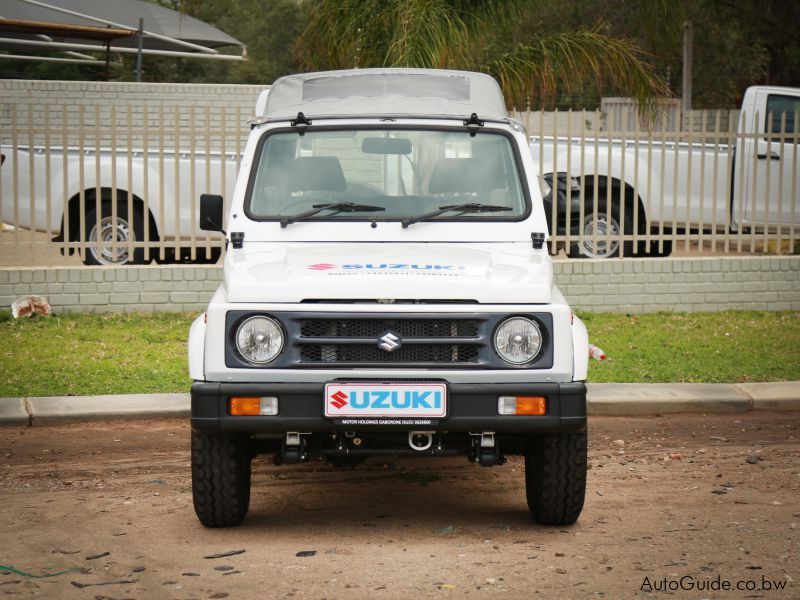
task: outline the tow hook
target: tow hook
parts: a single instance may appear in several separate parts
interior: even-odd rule
[[[479,434],[472,434],[472,446],[470,456],[470,460],[479,464],[484,467],[489,467],[502,464],[506,461],[500,452],[499,444],[496,441],[494,432],[483,432]]]
[[[294,464],[308,460],[307,446],[305,437],[309,433],[287,432],[282,444],[281,453],[281,462],[285,464]]]

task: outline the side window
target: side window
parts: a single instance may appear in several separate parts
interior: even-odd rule
[[[795,133],[797,124],[796,121],[800,107],[800,97],[787,96],[783,95],[769,95],[767,99],[767,108],[765,118],[765,132],[767,133],[791,135]],[[782,131],[782,121],[785,114],[785,131]],[[791,143],[791,140],[784,138],[787,142]],[[773,141],[780,141],[779,137]]]

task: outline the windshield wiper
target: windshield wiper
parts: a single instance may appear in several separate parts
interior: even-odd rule
[[[429,220],[446,213],[451,212],[465,213],[476,212],[488,212],[505,211],[514,210],[510,207],[497,205],[491,205],[476,203],[464,203],[464,204],[441,206],[438,210],[401,220],[402,227],[406,228],[410,225],[415,223]]]
[[[281,218],[280,222],[282,229],[293,223],[307,219],[320,213],[326,210],[333,211],[330,216],[344,212],[363,212],[386,211],[385,207],[370,205],[351,203],[353,202],[342,202],[338,203],[330,203],[314,205],[312,209],[292,216]]]

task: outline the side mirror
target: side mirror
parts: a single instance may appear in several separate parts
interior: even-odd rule
[[[223,221],[223,205],[224,203],[222,195],[206,194],[200,195],[200,229],[208,231],[223,231],[222,225]]]

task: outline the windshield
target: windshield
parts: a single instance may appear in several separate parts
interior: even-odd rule
[[[427,214],[426,220],[518,221],[528,215],[528,205],[521,183],[511,138],[499,132],[482,131],[472,137],[464,130],[355,129],[321,130],[309,129],[302,136],[297,131],[270,133],[262,141],[256,158],[257,168],[249,186],[245,209],[250,218],[258,220],[283,220],[283,224],[300,220],[401,220]],[[447,210],[440,215],[428,215],[449,206],[482,204],[479,209]],[[342,203],[353,203],[342,211]]]

